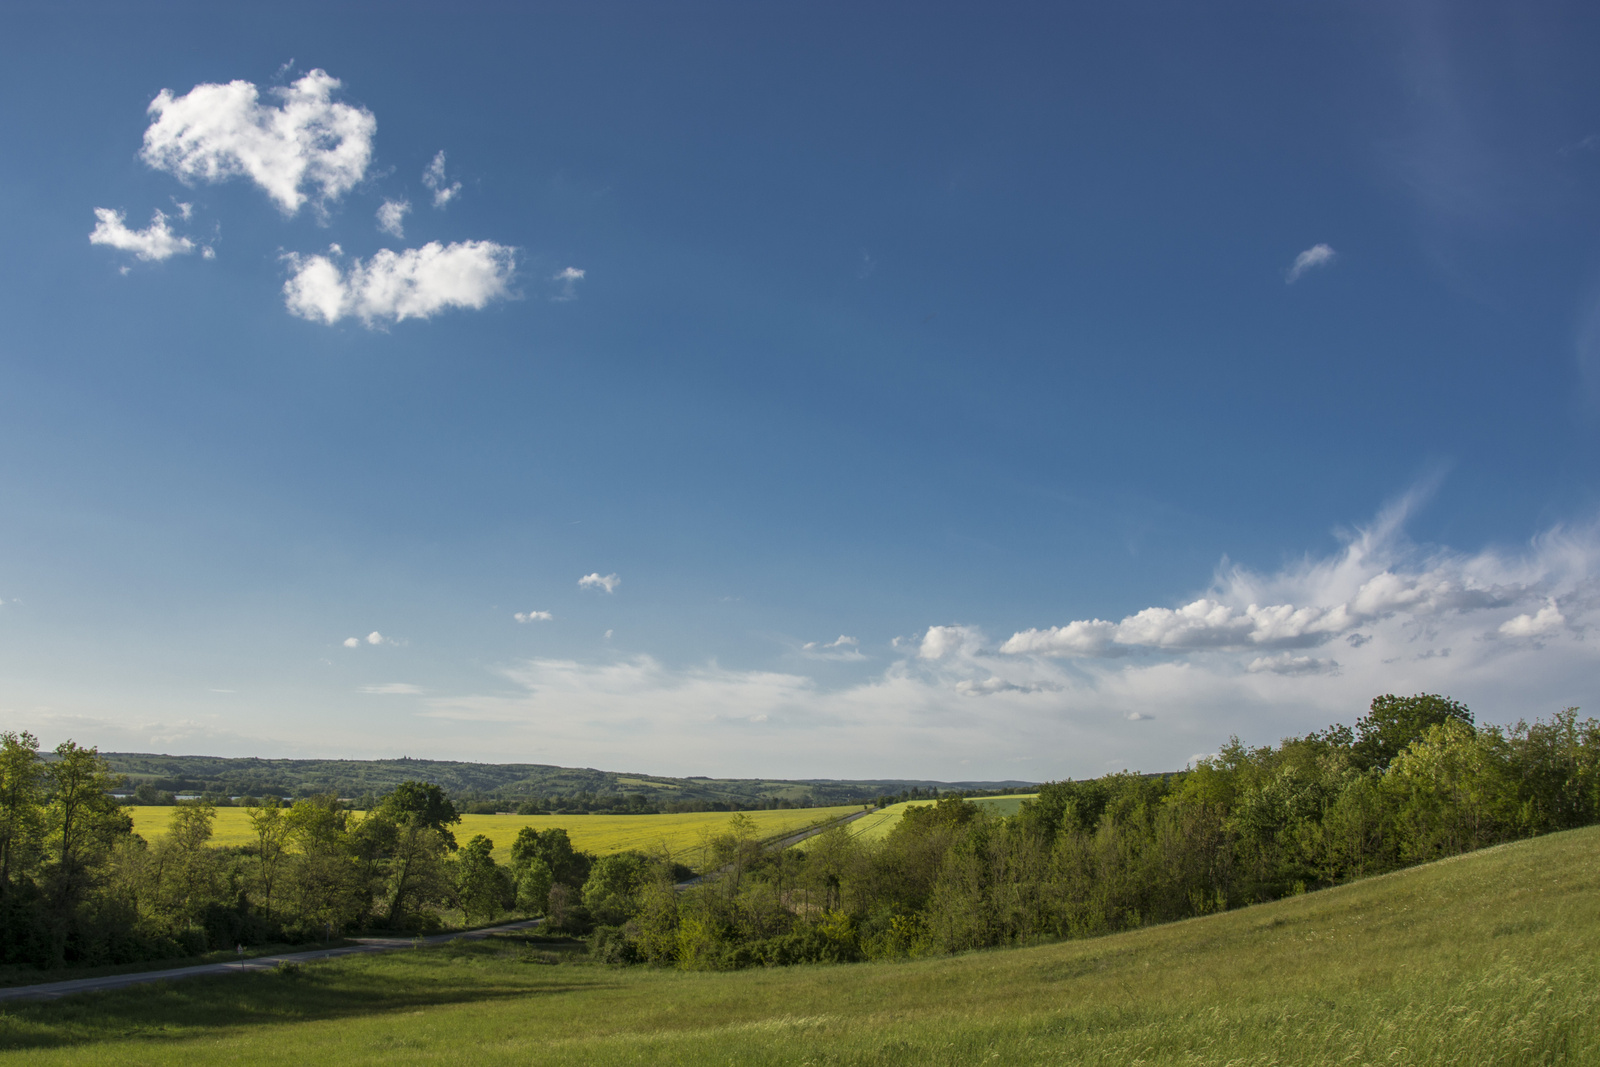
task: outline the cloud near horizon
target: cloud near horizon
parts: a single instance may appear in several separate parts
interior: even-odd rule
[[[481,309],[491,301],[507,297],[515,266],[515,250],[491,241],[469,241],[445,245],[435,242],[397,253],[383,248],[367,261],[352,260],[348,269],[340,269],[341,248],[334,244],[327,255],[285,254],[291,275],[282,288],[289,312],[307,320],[332,325],[347,317],[356,317],[367,327],[413,319],[425,319],[451,308]]]
[[[1093,619],[1020,632],[997,644],[972,625],[942,623],[899,645],[900,653],[882,672],[831,689],[799,672],[731,669],[711,663],[673,667],[647,655],[596,663],[537,658],[506,666],[501,673],[521,692],[431,697],[426,716],[456,723],[477,722],[503,737],[538,737],[542,759],[567,764],[675,768],[683,773],[1048,779],[1124,769],[1171,770],[1236,733],[1253,744],[1357,719],[1378,693],[1443,692],[1464,700],[1488,723],[1541,716],[1594,697],[1600,644],[1600,528],[1551,529],[1519,551],[1424,549],[1402,535],[1410,498],[1348,537],[1341,550],[1263,574],[1236,566],[1220,569],[1210,590],[1177,608],[1149,607],[1114,622]],[[1162,720],[1160,731],[1141,729],[1150,718]]]
[[[200,84],[181,97],[164,88],[148,106],[152,121],[145,133],[141,156],[150,167],[172,174],[187,183],[199,181],[214,183],[242,176],[257,184],[285,214],[293,215],[309,201],[319,207],[339,199],[364,177],[372,157],[377,121],[370,111],[331,99],[342,83],[318,68],[285,87],[267,90],[282,103],[262,105],[260,89],[246,80]]]

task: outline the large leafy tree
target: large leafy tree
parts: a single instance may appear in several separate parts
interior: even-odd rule
[[[1406,747],[1427,735],[1430,728],[1451,721],[1461,722],[1470,728],[1474,722],[1473,715],[1466,705],[1449,697],[1436,694],[1417,694],[1408,698],[1387,694],[1373,698],[1367,715],[1357,722],[1352,754],[1357,767],[1385,770]]]

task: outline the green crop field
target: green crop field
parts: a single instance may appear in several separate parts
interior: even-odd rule
[[[42,1003],[8,1003],[0,1017],[0,1058],[39,1064],[170,1064],[175,1062],[397,1064],[1044,1064],[1247,1065],[1290,1064],[1504,1065],[1600,1062],[1600,827],[1522,842],[1271,904],[1096,939],[908,962],[802,967],[717,974],[600,966],[536,941],[511,938],[306,966],[298,972],[188,981]]]
[[[880,840],[888,835],[908,807],[933,804],[932,800],[919,800],[893,804],[855,821],[850,824],[852,835],[866,841]],[[996,815],[1009,816],[1016,813],[1024,801],[1036,799],[1036,794],[970,798],[971,802]]]
[[[510,847],[521,827],[532,826],[541,831],[552,827],[565,827],[575,848],[601,855],[632,849],[649,851],[667,848],[678,861],[696,867],[704,834],[723,832],[732,816],[725,812],[648,815],[570,815],[562,816],[466,815],[452,831],[461,843],[480,833],[496,843],[495,857],[501,862],[509,861]],[[769,837],[861,810],[859,805],[826,808],[761,810],[743,813],[753,820],[761,837]],[[246,808],[217,808],[213,845],[244,845],[254,841]],[[136,831],[150,841],[166,834],[173,807],[151,805],[124,808],[134,819]]]

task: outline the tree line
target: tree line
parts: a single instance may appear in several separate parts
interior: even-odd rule
[[[911,808],[882,842],[860,842],[842,825],[796,849],[768,855],[735,832],[719,841],[720,875],[680,894],[671,891],[669,876],[639,860],[631,877],[589,904],[596,951],[611,959],[711,968],[924,955],[1100,934],[1272,900],[1510,840],[1600,822],[1600,725],[1568,708],[1546,721],[1479,727],[1464,704],[1439,695],[1379,696],[1355,727],[1339,726],[1254,749],[1233,739],[1215,756],[1184,772],[1162,775],[1121,774],[1048,784],[1013,817],[1000,818],[957,796]]]
[[[685,887],[690,871],[667,855],[624,853],[598,858],[573,849],[565,830],[522,828],[502,866],[487,836],[457,843],[458,808],[438,784],[406,781],[360,814],[331,795],[251,806],[252,843],[226,848],[211,845],[215,807],[202,801],[175,808],[167,835],[146,843],[109,791],[118,778],[95,751],[65,742],[46,760],[31,734],[0,733],[0,962],[47,967],[170,958],[238,945],[323,940],[363,930],[423,930],[488,923],[504,916],[545,916],[547,931],[587,937],[600,959],[704,969],[924,955],[1103,933],[1262,902],[1500,842],[1600,822],[1600,725],[1570,709],[1531,724],[1477,726],[1467,707],[1444,696],[1378,697],[1360,721],[1253,749],[1235,740],[1188,771],[1162,775],[1119,774],[1047,784],[1013,816],[1003,819],[954,794],[909,809],[883,841],[861,841],[840,825],[799,847],[773,852],[742,813],[705,841],[705,877]]]

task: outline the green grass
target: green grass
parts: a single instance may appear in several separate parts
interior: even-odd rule
[[[622,1064],[1293,1064],[1527,1064],[1600,1062],[1600,838],[1598,828],[1546,837],[1272,904],[1090,940],[922,961],[703,974],[561,962],[557,947],[510,939],[308,966],[297,976],[263,975],[178,983],[40,1004],[3,1006],[0,1061],[169,1065],[177,1062],[409,1064],[501,1063]]]
[[[732,816],[725,812],[696,812],[690,813],[650,815],[568,815],[564,816],[466,815],[452,829],[458,841],[464,843],[477,833],[490,837],[496,845],[495,858],[502,863],[510,861],[510,847],[522,826],[532,826],[541,831],[553,827],[566,828],[574,848],[602,855],[633,849],[654,852],[666,847],[678,861],[697,867],[704,834],[723,832]],[[743,813],[753,820],[761,837],[770,837],[861,810],[860,804],[826,808],[757,810]],[[212,844],[232,847],[256,841],[248,819],[249,809],[225,806],[217,809]],[[149,805],[124,808],[134,819],[135,831],[151,842],[167,833],[173,806]]]

